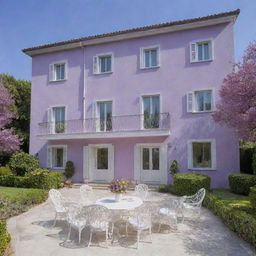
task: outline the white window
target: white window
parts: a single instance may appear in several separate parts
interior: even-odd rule
[[[100,131],[111,131],[112,129],[112,102],[110,101],[106,101],[102,102],[97,102],[97,130]]]
[[[142,150],[142,169],[145,170],[160,170],[160,148],[158,147],[143,147]]]
[[[100,170],[108,170],[108,148],[97,148],[97,169]]]
[[[113,72],[113,54],[111,53],[107,53],[109,54],[102,54],[95,56],[94,55],[93,62],[93,70],[94,74],[100,74],[109,73]]]
[[[66,161],[67,157],[67,146],[65,145],[50,145],[52,146],[48,146],[47,159],[47,167],[50,168],[61,169],[65,168]]]
[[[215,140],[193,140],[188,142],[188,168],[197,170],[195,169],[201,170],[199,169],[215,170],[216,168],[216,145]]]
[[[140,68],[144,69],[146,68],[150,68],[159,67],[160,63],[160,59],[159,46],[152,46],[150,47],[144,47],[140,49]]]
[[[194,42],[190,43],[190,62],[200,62],[213,60],[213,41],[211,40],[203,40],[205,41]]]
[[[56,63],[50,64],[49,71],[49,77],[50,81],[57,81],[66,80],[67,78],[67,62],[60,62]]]
[[[194,113],[207,112],[211,112],[213,109],[213,92],[210,88],[209,90],[199,90],[187,93],[187,111],[190,112]]]
[[[52,107],[48,109],[48,125],[49,133],[53,134],[58,133],[64,133],[65,131],[66,112],[66,108],[62,106],[57,106],[59,107]]]

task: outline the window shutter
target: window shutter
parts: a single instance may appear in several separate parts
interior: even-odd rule
[[[197,61],[197,50],[196,43],[190,43],[190,62],[192,63]]]
[[[83,151],[84,156],[82,157],[84,157],[83,168],[83,178],[88,179],[89,179],[89,146],[85,146],[84,149],[84,153]]]
[[[167,184],[168,182],[168,172],[167,174],[168,166],[167,162],[168,156],[168,145],[165,144],[160,147],[160,169],[162,174],[161,177],[161,184]]]
[[[188,94],[187,92],[187,112],[193,112],[194,110],[194,94],[193,92],[189,92]]]
[[[114,146],[112,145],[111,144],[108,148],[109,153],[108,156],[108,169],[109,169],[111,174],[114,174]],[[111,177],[109,177],[110,182],[111,180],[115,177],[111,175]]]
[[[54,64],[50,64],[49,67],[49,81],[55,81],[55,75],[54,68]]]
[[[212,155],[211,153],[212,159],[211,158],[212,163],[212,169],[215,170],[216,170],[216,142],[214,139],[211,143],[211,147]]]
[[[210,60],[213,60],[214,59],[213,52],[213,41],[211,41],[213,40],[209,41],[209,56]]]
[[[47,150],[47,168],[52,168],[52,147],[48,147]]]
[[[64,79],[67,80],[68,76],[68,64],[69,63],[65,62],[64,69]]]
[[[188,142],[187,149],[187,155],[188,165],[188,169],[192,169],[193,168],[193,164],[192,160],[193,161],[192,142]]]
[[[140,159],[141,147],[139,145],[135,145],[134,150],[134,179],[136,183],[136,184],[140,183],[140,178],[141,164]]]
[[[140,68],[144,68],[145,67],[144,62],[144,49],[142,48],[140,48]]]
[[[99,66],[98,62],[98,58],[99,57],[95,56],[93,58],[93,72],[94,74],[98,74],[99,72],[99,67],[97,66]]]
[[[67,147],[64,147],[63,150],[63,167],[65,167],[67,160]]]
[[[54,127],[53,120],[53,113],[52,108],[48,108],[47,113],[47,125],[48,133],[51,134],[53,133],[53,125]]]

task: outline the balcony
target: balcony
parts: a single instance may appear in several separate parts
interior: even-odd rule
[[[133,137],[141,137],[164,136],[168,136],[170,133],[170,117],[169,113],[159,113],[161,114],[147,115],[134,115],[112,116],[108,116],[104,119],[98,118],[94,118],[74,120],[70,120],[63,122],[48,122],[40,123],[39,126],[38,136],[43,139],[50,140],[72,139],[95,138],[110,138]]]

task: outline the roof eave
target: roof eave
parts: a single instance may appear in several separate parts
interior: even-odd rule
[[[101,38],[96,38],[77,41],[79,42],[64,43],[61,45],[57,45],[46,47],[40,49],[28,50],[24,49],[23,52],[29,56],[32,56],[59,51],[67,50],[85,46],[92,45],[107,43],[111,42],[124,40],[143,37],[173,32],[183,30],[193,29],[203,27],[216,25],[224,23],[235,22],[238,15],[234,13],[234,15],[225,16],[207,20],[192,22],[191,23],[179,24],[160,28],[156,28],[143,31],[137,31],[121,34],[103,37]]]

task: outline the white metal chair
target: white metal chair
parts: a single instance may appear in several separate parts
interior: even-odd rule
[[[183,222],[183,205],[185,198],[186,197],[182,197],[178,199],[172,199],[167,202],[165,206],[160,208],[159,211],[159,225],[158,232],[160,232],[161,226],[162,224],[166,224],[167,225],[171,228],[172,227],[172,223],[173,221],[175,225],[175,229],[179,228],[178,227],[178,220],[179,214],[181,217]]]
[[[93,203],[93,188],[90,186],[86,184],[85,184],[81,186],[80,189],[81,204],[84,205],[89,205]]]
[[[107,248],[108,246],[107,242],[109,229],[111,221],[111,218],[109,210],[105,207],[100,205],[91,205],[86,207],[86,214],[88,222],[88,224],[90,228],[90,236],[89,240],[88,247],[91,245],[92,235],[92,233],[99,232],[105,232],[106,238],[106,244]],[[111,231],[113,234],[113,223],[112,226],[112,231]]]
[[[67,219],[67,210],[65,206],[64,205],[64,201],[61,194],[58,190],[54,189],[51,189],[49,192],[49,196],[55,208],[55,218],[54,222],[53,227],[57,224],[56,223],[58,217],[62,219]]]
[[[150,239],[150,243],[152,243],[152,237],[151,239],[152,229],[151,209],[152,208],[146,205],[145,205],[141,207],[140,207],[134,212],[133,216],[129,217],[126,223],[126,236],[128,236],[128,227],[130,226],[137,231],[137,249],[139,248],[140,236],[141,232],[147,230],[149,231]]]
[[[200,217],[200,215],[202,203],[204,199],[206,192],[207,191],[203,188],[201,188],[197,193],[191,196],[185,196],[185,199],[183,205],[184,209],[192,210],[197,212],[199,219]]]
[[[147,185],[145,184],[139,184],[135,186],[135,194],[140,197],[143,201],[145,201],[148,195],[148,191],[149,189]]]
[[[87,223],[87,214],[86,209],[81,206],[78,204],[73,204],[69,206],[67,215],[68,217],[69,227],[69,231],[67,240],[71,239],[70,238],[71,230],[72,227],[78,229],[79,238],[78,239],[80,245],[81,238],[81,234],[82,230],[86,227]]]

